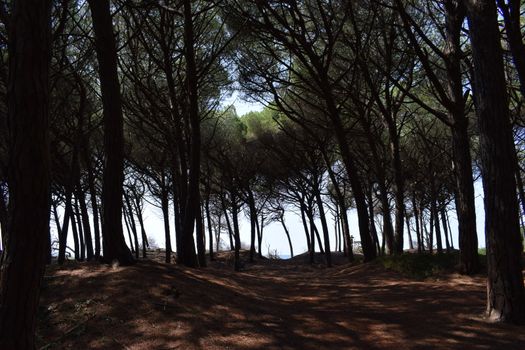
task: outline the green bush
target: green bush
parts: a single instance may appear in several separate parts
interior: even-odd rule
[[[459,254],[455,251],[454,253],[436,254],[422,253],[424,254],[407,253],[400,255],[381,257],[377,260],[381,265],[388,269],[390,269],[415,278],[427,278],[441,273],[454,271],[459,262]]]

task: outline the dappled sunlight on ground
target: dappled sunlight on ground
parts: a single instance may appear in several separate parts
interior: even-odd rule
[[[270,261],[248,266],[243,272],[235,273],[221,264],[204,269],[188,269],[144,259],[132,267],[111,267],[88,263],[68,263],[64,268],[51,267],[46,274],[46,284],[43,294],[38,334],[40,347],[49,345],[49,349],[311,349],[525,349],[525,333],[520,327],[487,323],[481,317],[484,306],[484,277],[442,276],[437,279],[413,280],[374,264],[353,266],[343,265],[328,269],[305,266],[283,261]]]

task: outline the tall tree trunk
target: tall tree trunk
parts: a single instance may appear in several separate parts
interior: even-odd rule
[[[196,218],[196,236],[197,244],[198,262],[200,267],[206,267],[206,261],[205,242],[204,221],[203,219],[201,206],[198,207]]]
[[[53,216],[54,216],[56,231],[57,229],[57,236],[60,237],[62,236],[62,227],[60,223],[60,219],[58,213],[57,206],[56,202],[52,201]],[[3,245],[5,248],[4,242]]]
[[[75,198],[75,202],[74,204],[75,208],[75,212],[76,222],[78,226],[79,241],[80,249],[80,261],[84,261],[86,257],[86,248],[85,237],[83,229],[82,217],[81,216],[78,197],[76,195]]]
[[[317,205],[319,209],[319,213],[323,232],[324,244],[326,263],[327,267],[332,267],[332,260],[329,235],[328,226],[325,213],[322,199],[319,191],[316,190],[315,194]]]
[[[49,231],[50,207],[51,202],[50,187],[49,114],[49,80],[51,9],[51,1],[17,0],[13,2],[9,29],[9,44],[8,114],[10,133],[10,149],[8,173],[9,193],[9,218],[7,244],[1,258],[0,279],[0,349],[35,349],[35,331],[41,282],[45,268],[46,242]]]
[[[250,248],[249,261],[252,262],[254,261],[255,249],[256,230],[257,220],[257,216],[254,197],[252,192],[248,187],[248,198],[247,196],[248,201],[250,221]]]
[[[495,2],[488,0],[465,0],[467,5],[467,14],[474,66],[474,97],[480,137],[481,170],[483,181],[485,212],[485,225],[487,253],[488,282],[487,287],[487,316],[493,320],[521,323],[525,321],[525,291],[523,282],[521,256],[523,248],[521,242],[514,166],[515,162],[512,128],[510,123],[507,93],[496,7]]]
[[[518,0],[497,0],[497,3],[505,23],[505,29],[507,36],[507,38],[513,58],[514,63],[520,82],[521,93],[525,96],[525,45],[523,42],[522,33],[521,16],[522,14],[521,9],[522,1]]]
[[[437,250],[438,253],[441,254],[443,253],[443,247],[441,233],[439,217],[439,212],[437,208],[436,202],[437,201],[433,200],[433,206],[434,216],[433,214],[434,220],[434,224],[436,236]]]
[[[418,249],[418,253],[422,253],[423,250],[422,245],[423,243],[421,238],[422,236],[422,229],[420,226],[420,218],[421,214],[416,201],[416,196],[414,192],[412,194],[412,204],[414,213],[414,217],[416,228],[417,243]]]
[[[472,170],[472,160],[471,158],[467,127],[468,120],[463,116],[461,120],[457,120],[455,126],[452,130],[453,151],[454,155],[453,160],[457,191],[455,197],[456,211],[458,219],[458,234],[460,254],[460,268],[463,273],[469,274],[473,274],[479,271],[478,240],[477,236],[474,192]]]
[[[139,222],[141,232],[142,248],[142,254],[144,259],[147,258],[147,249],[149,249],[149,243],[143,220],[141,197],[138,193],[134,192],[134,198],[135,212],[137,216],[137,218]]]
[[[109,0],[88,0],[95,34],[95,46],[97,55],[100,84],[103,108],[104,136],[104,147],[105,155],[102,196],[103,216],[102,224],[103,240],[103,257],[105,262],[116,260],[122,265],[134,264],[135,260],[125,242],[122,225],[122,205],[124,172],[124,142],[122,104],[117,69],[117,54],[115,37],[113,31]]]
[[[194,267],[198,266],[197,256],[195,251],[194,236],[194,231],[197,214],[200,209],[199,197],[200,169],[200,149],[201,145],[200,134],[200,121],[198,101],[198,86],[197,81],[198,77],[197,73],[194,42],[194,33],[192,8],[190,0],[183,0],[184,29],[184,54],[186,65],[186,76],[187,92],[189,103],[188,107],[190,127],[190,154],[189,165],[188,188],[183,224],[183,235],[182,239],[183,259],[181,263],[189,267]]]
[[[412,237],[410,223],[410,219],[408,215],[406,215],[406,222],[407,230],[409,241],[409,249],[413,250],[414,249]]]
[[[301,217],[304,230],[306,236],[307,248],[309,253],[310,259],[310,263],[313,264],[314,254],[311,244],[310,235],[307,222],[306,219],[305,212],[304,203],[301,203],[300,206]]]
[[[279,216],[279,220],[284,230],[289,244],[290,252],[290,257],[292,258],[294,257],[293,248],[293,247],[289,231],[285,223],[284,216],[284,210]]]
[[[322,87],[326,95],[327,108],[332,124],[341,155],[342,160],[345,167],[352,190],[357,211],[358,218],[358,222],[362,248],[365,262],[375,259],[377,255],[375,250],[370,232],[368,208],[366,203],[366,199],[356,166],[349,147],[344,126],[341,119],[338,107],[333,99],[333,94],[328,77],[324,75]]]
[[[169,205],[168,188],[164,183],[163,186],[161,189],[161,204],[163,215],[164,226],[165,238],[165,262],[169,264],[171,261],[171,240],[169,222]],[[162,181],[164,182],[164,176]]]
[[[209,251],[210,261],[214,261],[213,238],[212,224],[211,217],[211,213],[209,205],[210,200],[209,195],[209,191],[208,189],[207,194],[205,201],[205,212],[206,216],[207,224],[209,239]],[[219,243],[217,239],[217,248]],[[218,252],[218,247],[217,250]]]
[[[8,228],[8,215],[7,204],[6,195],[4,194],[4,190],[3,185],[0,185],[0,231],[2,235],[2,250],[5,250],[5,246],[7,238]]]
[[[81,260],[80,255],[80,245],[78,231],[77,221],[75,217],[75,212],[73,206],[72,207],[71,214],[69,215],[69,219],[71,222],[71,226],[73,235],[74,251],[75,260],[79,261]]]
[[[445,205],[443,202],[440,207],[441,220],[443,227],[446,245],[446,249],[447,253],[449,253],[451,248],[449,239],[447,223],[446,221],[445,214],[446,208],[445,210]]]
[[[265,218],[263,213],[261,213],[261,219],[259,220],[257,220],[256,225],[258,241],[258,254],[259,258],[262,258],[262,241],[264,228],[264,224]]]
[[[394,254],[402,254],[404,246],[404,232],[405,208],[404,198],[405,188],[404,176],[402,170],[401,155],[397,125],[394,123],[390,123],[389,129],[392,161],[392,166],[394,174],[394,184],[395,214],[394,246]]]
[[[172,162],[171,172],[173,181],[172,182],[173,205],[174,219],[175,247],[176,245],[176,261],[179,262],[182,257],[182,220],[181,205],[180,205],[183,201],[181,197],[181,187],[179,183],[181,180],[178,175],[177,168],[175,165],[177,157],[174,155],[171,164]]]
[[[100,239],[101,237],[100,233],[99,208],[97,201],[97,193],[95,183],[95,177],[93,173],[92,164],[91,159],[88,153],[89,145],[86,143],[84,151],[84,161],[86,165],[88,176],[88,183],[89,189],[90,203],[92,211],[94,228],[94,237],[95,241],[94,254],[94,258],[98,260],[100,257],[101,252]]]
[[[80,185],[81,184],[77,184],[77,188],[76,195],[78,199],[82,220],[86,249],[86,255],[87,261],[91,261],[93,259],[94,255],[92,238],[90,225],[89,220],[89,216],[87,208],[85,195]]]
[[[124,205],[124,212],[127,209],[129,220],[129,224],[131,229],[133,233],[135,245],[135,259],[139,260],[139,249],[138,234],[136,225],[133,213],[133,210],[129,196],[126,192],[124,195],[126,205]]]
[[[136,248],[134,248],[131,230],[128,218],[128,216],[126,213],[125,207],[122,209],[124,210],[123,214],[125,225],[128,235],[130,249],[132,253],[132,254],[136,253]],[[137,258],[138,260],[138,257]]]
[[[385,182],[379,182],[379,199],[381,203],[382,214],[383,220],[383,235],[385,236],[387,248],[390,255],[394,254],[395,248],[394,230],[392,225],[390,205],[388,197],[388,191]]]
[[[221,205],[224,213],[228,231],[230,244],[230,250],[232,251],[235,249],[234,246],[233,238],[234,234],[230,221],[227,209],[225,200],[223,196],[221,196]]]
[[[235,271],[240,271],[241,267],[240,254],[241,245],[238,218],[238,207],[236,203],[236,197],[232,194],[231,199],[232,197],[232,216],[234,236],[234,240],[235,244],[234,249],[235,249],[234,254],[234,267]]]
[[[369,188],[367,195],[368,209],[369,213],[370,231],[372,235],[376,251],[377,254],[381,254],[381,249],[376,227],[375,224],[375,218],[374,207],[372,191],[372,183],[371,185],[370,183]],[[351,246],[350,249],[352,248]]]

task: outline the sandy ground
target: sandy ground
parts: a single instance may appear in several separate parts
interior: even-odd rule
[[[38,341],[40,349],[322,349],[525,349],[524,327],[487,323],[482,317],[485,298],[484,278],[448,275],[422,281],[411,279],[372,264],[354,266],[340,265],[330,269],[283,261],[263,261],[246,267],[243,272],[233,273],[229,262],[222,261],[204,269],[187,269],[151,260],[144,260],[131,267],[117,267],[71,262],[61,268],[54,266],[47,270],[41,303]]]

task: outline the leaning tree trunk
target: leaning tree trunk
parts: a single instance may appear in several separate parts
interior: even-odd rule
[[[103,109],[105,162],[104,167],[102,195],[103,218],[102,222],[103,244],[103,261],[108,262],[116,260],[122,265],[134,264],[135,260],[125,242],[122,224],[122,205],[124,172],[124,142],[122,104],[117,69],[117,54],[115,37],[113,31],[109,0],[88,0],[91,11],[94,32]]]
[[[9,221],[7,245],[1,259],[0,278],[0,349],[35,349],[35,333],[40,287],[45,268],[46,242],[49,231],[50,207],[51,202],[50,182],[49,121],[48,115],[49,99],[49,79],[51,11],[51,1],[15,0],[10,18],[9,45],[8,113],[10,132],[10,152],[8,173],[9,189]]]
[[[509,114],[508,100],[496,6],[493,0],[466,0],[469,31],[471,41],[474,69],[474,96],[480,139],[481,170],[483,181],[485,212],[485,225],[487,252],[488,281],[487,286],[487,315],[491,320],[521,323],[525,321],[525,293],[523,281],[521,260],[522,250],[518,215],[519,211],[516,195],[516,183],[514,175],[514,150],[513,137]]]

